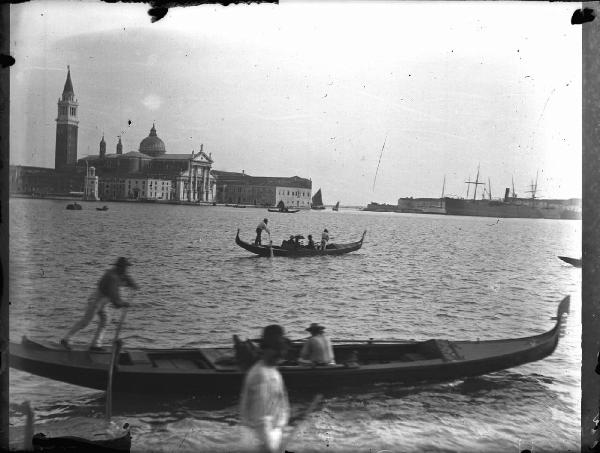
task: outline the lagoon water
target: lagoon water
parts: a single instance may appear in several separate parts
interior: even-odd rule
[[[534,335],[551,329],[559,300],[571,294],[571,311],[556,352],[544,360],[476,378],[410,387],[382,383],[349,392],[343,389],[325,395],[321,408],[309,418],[287,450],[302,452],[319,451],[406,452],[429,451],[502,452],[530,449],[536,452],[580,451],[580,403],[581,271],[560,261],[556,255],[581,257],[581,221],[521,219],[499,219],[354,211],[302,211],[296,214],[268,213],[265,209],[124,203],[108,203],[109,211],[95,211],[96,204],[83,202],[83,211],[65,210],[66,201],[10,199],[10,337],[18,343],[22,335],[57,341],[83,312],[87,299],[101,275],[118,256],[128,256],[134,264],[129,271],[141,288],[137,293],[124,288],[123,297],[132,303],[121,335],[126,346],[165,347],[230,345],[232,334],[255,338],[266,324],[282,323],[291,338],[303,338],[310,322],[321,322],[333,339],[430,339],[480,340]],[[115,420],[131,423],[134,451],[234,451],[240,447],[236,398],[212,400],[158,395],[154,398],[121,395],[112,407]],[[10,420],[14,431],[25,423],[20,403],[31,400],[38,424],[81,416],[103,418],[104,393],[56,382],[11,369]],[[256,224],[267,216],[274,244],[292,234],[319,235],[327,227],[333,242],[354,242],[367,230],[363,249],[345,256],[294,259],[253,257],[234,243],[237,228],[243,239],[253,240]],[[290,393],[294,414],[307,407],[313,396]],[[76,344],[90,340],[97,321],[73,339]],[[104,341],[109,342],[120,313],[111,310],[113,321]]]

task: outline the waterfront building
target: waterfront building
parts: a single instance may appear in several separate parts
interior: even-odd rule
[[[97,201],[99,198],[98,194],[99,180],[98,176],[96,176],[94,167],[89,167],[86,172],[84,184],[84,190],[83,199],[87,201]]]
[[[311,200],[312,180],[296,176],[290,177],[254,177],[245,173],[229,172],[213,170],[212,174],[216,181],[215,201],[221,203],[246,204],[264,206],[277,206],[281,201],[287,207],[310,208]]]
[[[106,154],[106,143],[103,136],[100,142],[99,154],[82,158],[78,162],[78,166],[95,167],[99,177],[99,197],[103,200],[153,200],[199,202],[212,202],[215,182],[211,175],[212,157],[204,153],[202,144],[199,151],[186,154],[168,154],[164,143],[158,136],[154,123],[148,136],[141,141],[137,151],[122,153],[123,145],[120,137],[114,154]]]
[[[26,194],[34,196],[44,196],[67,195],[75,193],[81,194],[84,189],[85,170],[76,169],[78,140],[78,120],[77,114],[78,104],[75,96],[69,66],[62,94],[58,101],[58,112],[56,120],[55,168],[50,168],[33,166],[9,165],[9,189],[11,193]]]

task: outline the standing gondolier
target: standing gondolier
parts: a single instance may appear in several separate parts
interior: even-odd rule
[[[267,232],[268,233],[270,237],[270,231],[267,226],[268,220],[267,218],[264,218],[258,225],[256,229],[256,233],[257,235],[255,241],[255,245],[261,245],[261,235],[263,230]]]
[[[290,407],[287,393],[283,379],[276,365],[284,359],[289,347],[288,341],[284,336],[284,329],[279,325],[270,325],[264,328],[260,344],[262,357],[251,367],[245,377],[240,399],[240,416],[242,424],[253,434],[254,441],[258,441],[257,450],[262,453],[270,453],[281,452],[284,430],[289,421],[290,413]],[[244,444],[249,446],[254,443],[252,439],[246,438]]]
[[[70,350],[70,345],[69,340],[74,334],[88,325],[97,313],[99,317],[99,323],[95,334],[91,343],[90,350],[103,350],[100,346],[106,325],[107,317],[105,306],[107,302],[111,302],[115,308],[120,308],[129,307],[129,303],[123,301],[120,296],[119,289],[120,286],[127,286],[137,290],[139,288],[133,280],[127,273],[127,267],[132,265],[126,258],[121,257],[115,262],[113,267],[106,271],[98,283],[97,288],[89,298],[87,307],[84,316],[74,325],[60,342],[63,347]]]

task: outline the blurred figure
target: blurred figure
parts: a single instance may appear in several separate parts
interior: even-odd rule
[[[106,302],[111,302],[115,308],[130,307],[129,303],[123,301],[120,296],[119,286],[127,286],[137,290],[139,288],[127,273],[127,268],[132,265],[126,258],[121,257],[115,262],[113,267],[106,271],[98,283],[97,288],[89,298],[86,310],[82,319],[75,323],[63,339],[61,339],[60,344],[67,349],[71,349],[69,341],[72,336],[80,330],[86,327],[91,321],[96,313],[99,317],[99,322],[97,330],[91,343],[90,350],[103,350],[101,346],[102,339],[106,325],[107,317],[105,309]]]
[[[289,342],[284,336],[284,329],[278,325],[270,325],[264,328],[260,344],[262,356],[250,369],[245,377],[240,400],[240,409],[241,423],[252,431],[254,438],[258,441],[260,446],[258,451],[272,453],[281,451],[284,427],[288,424],[290,413],[289,401],[282,377],[276,365],[286,357]]]

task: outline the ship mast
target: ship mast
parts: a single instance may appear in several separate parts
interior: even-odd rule
[[[444,175],[443,185],[441,197],[440,202],[440,207],[443,207],[444,198],[445,186],[446,175]]]
[[[468,198],[469,185],[471,184],[475,185],[473,200],[476,200],[476,196],[477,188],[478,185],[485,185],[485,183],[483,182],[479,182],[478,177],[479,179],[480,167],[478,164],[478,168],[476,177],[476,181],[467,181],[464,183],[468,184],[467,197]]]
[[[489,200],[493,199],[492,198],[491,185],[490,178],[488,178],[488,190]]]
[[[538,178],[539,174],[539,169],[536,173],[536,179],[534,184],[532,180],[532,182],[530,186],[531,188],[532,189],[526,192],[533,194],[531,196],[531,205],[533,208],[535,201],[535,199],[537,191]]]

